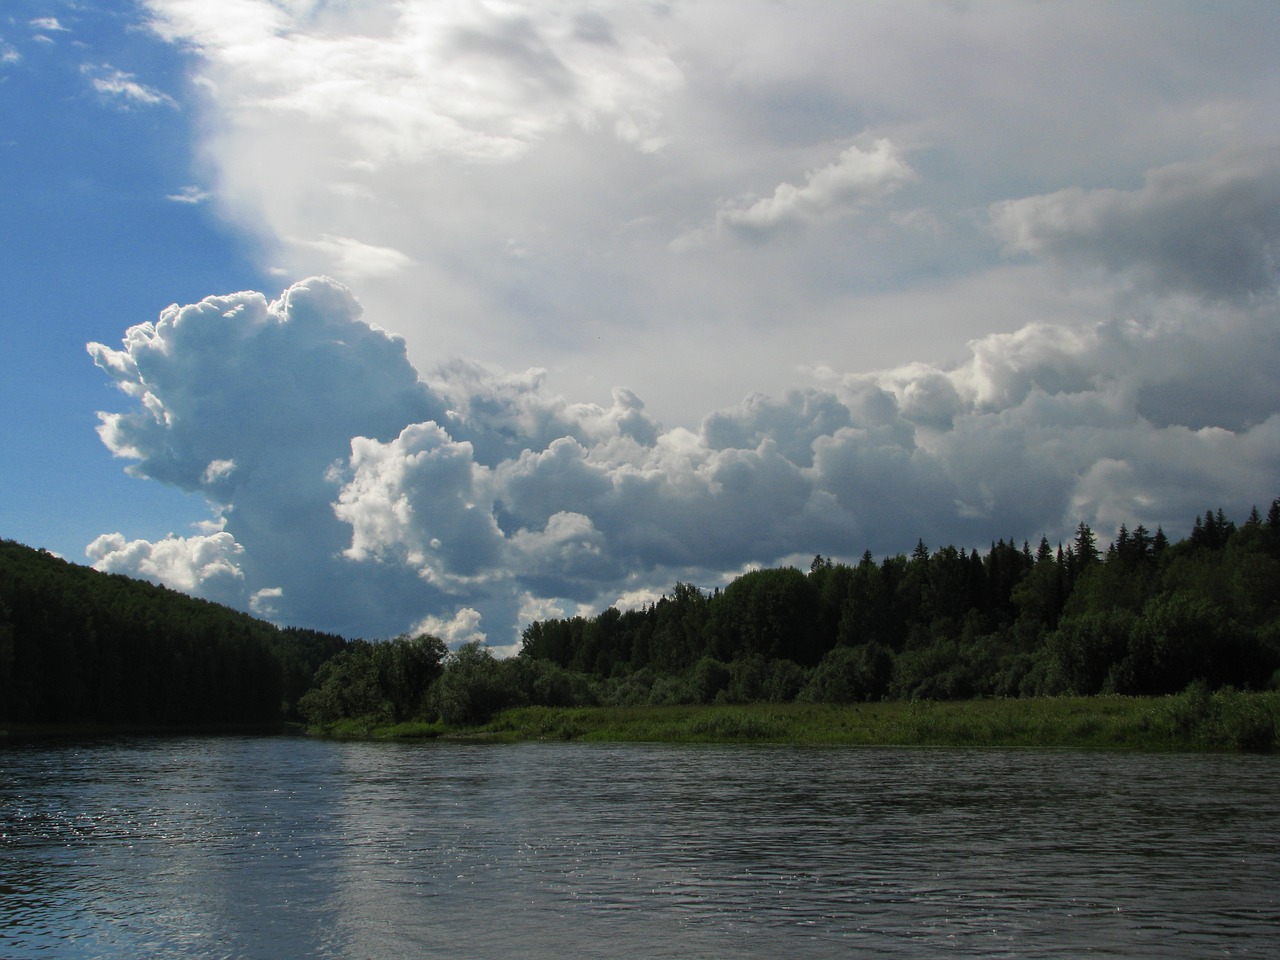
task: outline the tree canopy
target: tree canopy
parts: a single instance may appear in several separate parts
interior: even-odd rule
[[[707,594],[686,583],[644,609],[533,623],[524,632],[521,656],[588,673],[630,696],[657,702],[673,697],[671,678],[680,676],[685,700],[807,699],[845,702],[872,699],[1115,693],[1152,694],[1178,692],[1194,681],[1217,687],[1262,688],[1278,684],[1280,665],[1280,507],[1277,500],[1264,519],[1256,509],[1239,528],[1218,509],[1196,519],[1190,537],[1172,545],[1162,530],[1123,526],[1104,552],[1088,524],[1080,523],[1070,545],[995,540],[986,552],[948,546],[931,551],[921,539],[912,551],[875,560],[868,552],[853,566],[817,556],[806,573],[792,567],[754,570]],[[799,677],[805,681],[767,684],[763,677]]]

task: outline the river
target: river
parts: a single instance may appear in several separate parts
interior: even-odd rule
[[[488,958],[1075,957],[1271,957],[1280,941],[1280,758],[1256,756],[1124,755],[1031,751],[549,744],[353,743],[286,737],[130,739],[0,746],[0,958]]]

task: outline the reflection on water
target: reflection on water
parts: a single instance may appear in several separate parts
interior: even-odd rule
[[[347,744],[292,738],[125,740],[74,746],[25,745],[0,748],[0,957],[79,957],[615,957],[1080,956],[1144,957],[1271,956],[1280,933],[1280,759],[1262,757],[1124,756],[1008,751],[810,749],[580,745]]]

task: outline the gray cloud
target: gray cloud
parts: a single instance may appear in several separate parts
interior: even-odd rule
[[[1146,290],[1179,291],[1214,299],[1232,300],[1258,295],[1273,296],[1280,285],[1280,164],[1274,144],[1264,149],[1232,150],[1208,160],[1166,166],[1149,172],[1141,190],[1073,189],[1001,203],[993,208],[993,223],[1010,250],[1101,268],[1128,278]]]
[[[934,4],[928,7],[749,0],[679,4],[509,2],[496,6],[409,0],[395,4],[284,4],[255,0],[225,5],[146,0],[153,31],[186,50],[202,96],[194,108],[215,212],[254,234],[268,264],[295,278],[324,272],[357,287],[372,319],[406,337],[411,359],[424,371],[459,355],[505,371],[541,367],[551,392],[608,404],[608,388],[622,384],[644,399],[649,417],[695,429],[702,415],[756,391],[782,396],[802,366],[860,370],[961,359],[968,341],[1033,320],[1065,325],[1083,294],[1045,288],[1037,272],[1004,265],[983,211],[1004,198],[1051,197],[1063,186],[1125,186],[1141,194],[1142,173],[1268,142],[1280,126],[1275,20],[1258,4],[1224,17],[1198,5],[1125,4],[1080,14],[1069,5]],[[1148,263],[1168,260],[1151,224]]]

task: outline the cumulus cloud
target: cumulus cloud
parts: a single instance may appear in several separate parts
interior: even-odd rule
[[[839,557],[910,548],[917,537],[980,547],[996,536],[1068,538],[1077,521],[1175,526],[1209,505],[1240,508],[1272,498],[1277,462],[1276,160],[1256,131],[1275,130],[1275,98],[1261,95],[1276,59],[1258,20],[1225,18],[1209,38],[1182,9],[1157,19],[1115,9],[1085,19],[1066,7],[943,6],[929,16],[884,5],[715,4],[337,4],[147,0],[153,31],[192,54],[215,206],[255,232],[285,275],[328,271],[358,286],[373,325],[342,282],[311,278],[275,299],[240,292],[170,309],[91,355],[128,397],[126,410],[102,414],[100,437],[137,474],[205,495],[235,545],[241,601],[286,621],[383,636],[426,622],[448,635],[508,643],[522,620],[634,601],[681,580],[710,586],[745,568],[816,552]],[[796,369],[827,370],[798,388]]]
[[[274,622],[279,619],[280,613],[278,602],[283,598],[283,589],[278,587],[266,587],[255,591],[250,595],[248,607],[251,612],[260,617]]]
[[[236,580],[250,608],[334,627],[340,610],[388,633],[429,622],[451,637],[486,635],[499,646],[512,641],[520,610],[589,609],[661,590],[678,579],[716,583],[747,565],[815,552],[836,556],[904,549],[917,535],[973,546],[1003,535],[1067,537],[1081,519],[1105,532],[1117,522],[1176,525],[1210,504],[1264,499],[1280,464],[1280,400],[1269,377],[1254,380],[1250,422],[1189,423],[1206,415],[1192,386],[1198,358],[1213,340],[1248,345],[1221,358],[1268,370],[1280,356],[1280,338],[1272,307],[1218,306],[1210,328],[1199,313],[1154,324],[1115,320],[1082,331],[1041,324],[975,341],[967,360],[950,368],[918,364],[878,373],[846,375],[827,388],[800,388],[777,400],[758,395],[706,417],[699,431],[663,428],[645,417],[638,397],[618,390],[611,407],[571,403],[546,391],[539,372],[500,376],[470,365],[445,365],[424,381],[407,361],[401,341],[364,323],[352,294],[332,281],[315,279],[291,287],[275,302],[246,292],[165,310],[157,323],[130,328],[120,351],[92,344],[91,354],[137,404],[135,412],[102,415],[102,440],[140,474],[203,493],[220,510],[225,529],[209,536],[147,543],[109,534],[93,543],[89,555],[105,569],[141,571],[189,590]],[[1163,389],[1164,421],[1148,416],[1152,389]]]
[[[800,365],[866,369],[962,357],[966,340],[1031,319],[1060,322],[1073,304],[1018,318],[1030,281],[1015,290],[990,268],[1000,257],[981,212],[1001,198],[1051,195],[1065,185],[1140,187],[1142,172],[1264,137],[1276,128],[1274,24],[1257,9],[1218,19],[1191,5],[1154,18],[1127,4],[1082,18],[1061,4],[1037,4],[1015,14],[991,4],[933,5],[926,14],[899,5],[739,2],[639,4],[608,0],[455,4],[416,0],[393,3],[145,0],[151,33],[181,48],[191,74],[189,111],[215,214],[248,231],[279,276],[333,275],[357,287],[372,320],[407,337],[411,358],[423,371],[458,355],[507,371],[540,366],[556,393],[599,401],[617,384],[644,398],[649,416],[693,428],[701,415],[756,391],[783,395]],[[891,318],[882,298],[909,292],[913,303]],[[662,362],[635,363],[656,341],[666,345]],[[701,246],[698,256],[671,256],[673,246]]]
[[[426,580],[446,588],[490,573],[496,559],[500,531],[483,498],[484,469],[475,462],[471,443],[454,441],[435,421],[409,425],[389,444],[365,437],[353,438],[348,466],[351,477],[343,486],[334,510],[338,518],[352,527],[352,542],[345,555],[357,560],[380,556],[397,547]]]
[[[199,590],[208,595],[234,596],[232,581],[243,581],[244,575],[240,563],[244,550],[229,533],[219,532],[204,536],[183,537],[171,536],[153,543],[143,540],[128,541],[118,532],[99,536],[85,550],[95,569],[103,572],[120,573],[161,583],[189,592]]]
[[[164,310],[157,321],[130,327],[119,350],[95,343],[88,346],[93,359],[137,405],[131,412],[102,414],[99,434],[112,453],[134,461],[130,472],[205,495],[244,549],[245,590],[282,587],[281,614],[299,622],[317,618],[359,633],[363,615],[378,620],[376,590],[326,593],[345,573],[341,555],[351,542],[333,517],[333,487],[326,478],[333,464],[350,456],[352,437],[393,440],[406,424],[444,417],[444,406],[421,386],[400,340],[361,322],[359,305],[345,288],[321,278],[294,285],[272,303],[258,293],[230,294]]]
[[[427,634],[443,639],[451,649],[472,642],[484,642],[487,638],[486,634],[480,627],[482,617],[478,610],[470,608],[461,608],[450,618],[427,616],[413,626],[409,632],[414,635]]]

